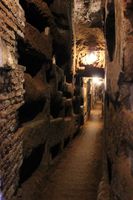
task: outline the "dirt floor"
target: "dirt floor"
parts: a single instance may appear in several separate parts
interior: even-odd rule
[[[47,183],[43,190],[39,196],[39,200],[97,200],[97,193],[98,187],[102,174],[102,133],[103,123],[101,117],[101,105],[99,102],[91,113],[90,119],[87,121],[82,130],[82,134],[78,136],[68,148],[67,148],[55,169],[48,179]]]

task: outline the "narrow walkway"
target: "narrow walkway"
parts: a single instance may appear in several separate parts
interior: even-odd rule
[[[97,103],[96,109],[92,111],[90,119],[83,127],[83,133],[78,137],[75,140],[66,150],[56,168],[54,172],[50,177],[46,187],[43,192],[40,200],[97,200],[97,192],[98,186],[102,173],[102,125],[103,127],[102,121],[100,118],[101,109],[101,105]]]

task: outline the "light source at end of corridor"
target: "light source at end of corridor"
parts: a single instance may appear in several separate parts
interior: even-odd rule
[[[92,80],[93,84],[98,86],[102,85],[103,81],[101,78],[97,77],[93,77]]]
[[[88,65],[92,64],[96,62],[98,58],[96,54],[97,53],[93,53],[93,52],[89,54],[88,54],[82,58],[82,63],[86,65]]]

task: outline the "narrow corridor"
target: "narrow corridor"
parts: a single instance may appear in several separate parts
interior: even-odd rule
[[[102,131],[103,123],[101,119],[101,105],[99,102],[91,113],[91,116],[88,122],[84,125],[82,134],[76,138],[73,142],[64,153],[55,170],[53,174],[49,178],[47,185],[42,193],[41,200],[96,200],[97,196],[97,192],[98,186],[102,173]]]
[[[0,30],[0,131],[0,200],[100,200],[106,199],[133,200],[133,0],[35,0],[1,0],[0,3]],[[101,117],[101,106],[100,99],[104,105],[104,118]]]

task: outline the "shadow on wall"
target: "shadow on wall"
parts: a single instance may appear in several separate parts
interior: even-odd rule
[[[20,177],[19,184],[21,187],[21,184],[25,182],[28,178],[32,176],[33,172],[37,171],[36,170],[39,166],[41,162],[42,158],[44,155],[45,144],[41,144],[41,145],[34,149],[33,150],[29,157],[25,158],[23,161],[23,163],[20,169]]]
[[[114,0],[112,3],[108,3],[108,10],[109,12],[107,16],[106,23],[105,31],[107,44],[108,54],[109,52],[109,57],[110,61],[113,61],[113,59],[115,48],[116,39],[115,38],[115,13],[114,4]]]

